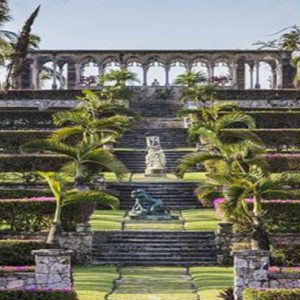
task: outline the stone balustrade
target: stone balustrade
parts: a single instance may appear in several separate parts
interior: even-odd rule
[[[261,86],[262,63],[266,63],[269,67],[271,71],[270,75],[273,89],[291,87],[295,71],[290,64],[291,52],[275,50],[39,50],[33,51],[28,54],[23,73],[17,81],[18,88],[27,89],[42,89],[41,80],[46,63],[49,71],[49,63],[51,63],[51,72],[53,80],[52,85],[52,89],[78,89],[83,88],[82,78],[84,75],[84,70],[87,65],[91,66],[97,70],[95,76],[101,75],[109,69],[124,68],[134,68],[134,70],[139,70],[140,80],[140,84],[144,86],[154,85],[169,86],[174,84],[170,79],[171,68],[180,67],[187,70],[197,70],[194,68],[201,68],[209,81],[213,81],[218,67],[226,67],[228,80],[227,88],[236,89],[244,89],[246,76],[250,84],[249,89],[259,89]],[[156,67],[160,68],[159,72],[164,78],[162,82],[155,81],[151,82],[149,76],[150,69]]]

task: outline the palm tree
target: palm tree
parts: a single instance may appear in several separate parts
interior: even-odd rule
[[[65,191],[64,183],[61,178],[59,178],[58,174],[51,172],[38,172],[38,174],[46,180],[54,196],[56,203],[56,207],[52,225],[47,238],[47,244],[54,244],[56,235],[61,229],[61,215],[63,208],[69,205],[84,203],[92,203],[97,202],[110,207],[114,209],[118,208],[119,204],[118,199],[114,196],[106,192],[100,191],[89,191],[81,192],[74,190],[69,191]]]
[[[114,173],[120,180],[124,174],[127,173],[127,169],[113,154],[106,150],[101,148],[102,144],[101,143],[93,144],[82,142],[79,143],[74,146],[70,146],[69,144],[51,139],[40,139],[38,140],[30,141],[21,146],[21,151],[27,153],[33,153],[48,152],[66,156],[70,159],[75,169],[73,175],[75,179],[75,185],[79,188],[85,189],[86,187],[85,183],[89,180],[92,175],[97,174],[101,171],[108,170]]]
[[[189,70],[184,73],[179,75],[178,76],[175,81],[175,84],[181,85],[188,88],[192,87],[199,83],[205,82],[207,79],[203,72],[196,72]]]
[[[231,221],[237,224],[247,224],[248,228],[252,230],[251,240],[253,249],[268,250],[270,249],[270,245],[267,231],[264,222],[264,216],[266,212],[263,208],[263,201],[267,196],[276,197],[288,197],[290,193],[286,189],[285,187],[300,183],[300,174],[285,172],[281,174],[272,174],[267,170],[265,170],[254,164],[252,164],[247,172],[236,174],[238,173],[220,174],[207,174],[208,182],[209,183],[216,186],[222,185],[224,187],[223,192],[225,200],[221,207],[228,221]],[[253,198],[253,202],[250,205],[247,199]]]
[[[114,101],[126,100],[130,99],[132,94],[126,83],[131,82],[139,82],[135,73],[131,72],[127,69],[121,69],[119,70],[112,70],[109,72],[104,74],[99,78],[99,82],[102,87],[100,94],[100,99],[106,99],[111,102]]]
[[[32,45],[37,45],[39,38],[31,35],[31,28],[34,23],[36,18],[38,15],[41,6],[38,6],[26,21],[22,29],[20,34],[19,34],[16,42],[12,44],[13,50],[13,54],[11,55],[11,59],[10,63],[8,67],[8,74],[6,80],[6,89],[9,89],[15,82],[22,71],[26,57],[28,51]]]
[[[100,81],[103,84],[112,84],[115,86],[125,86],[127,82],[138,82],[137,75],[127,69],[122,69],[118,70],[110,70],[112,71],[106,73],[101,76]]]

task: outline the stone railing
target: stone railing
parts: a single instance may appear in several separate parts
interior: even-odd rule
[[[300,288],[300,273],[286,273],[288,272],[275,273],[270,270],[270,251],[254,250],[247,250],[245,251],[239,251],[234,253],[234,294],[235,300],[242,300],[243,298],[242,293],[245,288],[255,288],[259,289],[264,288],[283,288],[287,289]]]
[[[31,253],[35,256],[35,273],[25,273],[17,272],[13,273],[9,272],[0,274],[0,290],[11,289],[54,289],[52,290],[61,289],[72,289],[71,270],[71,257],[72,251],[68,250],[54,249],[44,249],[42,250],[36,250]]]
[[[109,67],[120,68],[140,68],[141,79],[140,79],[141,85],[148,86],[154,85],[169,86],[173,84],[171,77],[173,68],[182,67],[189,71],[195,68],[201,68],[205,73],[209,81],[213,81],[217,74],[216,68],[221,67],[226,68],[226,76],[228,79],[228,87],[234,89],[245,89],[245,77],[250,78],[250,89],[257,89],[261,87],[260,76],[261,63],[266,63],[269,67],[272,80],[272,89],[289,87],[292,83],[292,78],[295,73],[290,64],[291,52],[275,50],[99,50],[40,50],[30,52],[27,57],[24,70],[17,83],[21,89],[39,89],[42,87],[41,80],[41,73],[46,63],[48,67],[50,62],[53,74],[52,89],[74,89],[86,87],[86,82],[82,80],[85,74],[84,70],[86,66],[92,66],[95,71],[93,77],[103,74]],[[153,73],[150,77],[150,71],[157,67],[164,72],[160,82],[155,77],[157,73]],[[64,79],[65,72],[67,75]],[[90,82],[94,83],[95,79]]]

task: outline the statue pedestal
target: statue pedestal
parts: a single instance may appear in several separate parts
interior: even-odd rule
[[[172,216],[168,214],[164,214],[160,215],[144,215],[132,216],[128,216],[127,219],[132,220],[141,220],[156,221],[173,220],[179,220],[179,217],[177,216]]]
[[[166,177],[165,171],[161,169],[149,169],[148,171],[147,169],[144,175],[146,177]]]

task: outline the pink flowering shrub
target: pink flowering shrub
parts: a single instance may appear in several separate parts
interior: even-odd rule
[[[24,272],[33,272],[35,271],[35,267],[33,266],[0,266],[0,273],[7,273]]]

